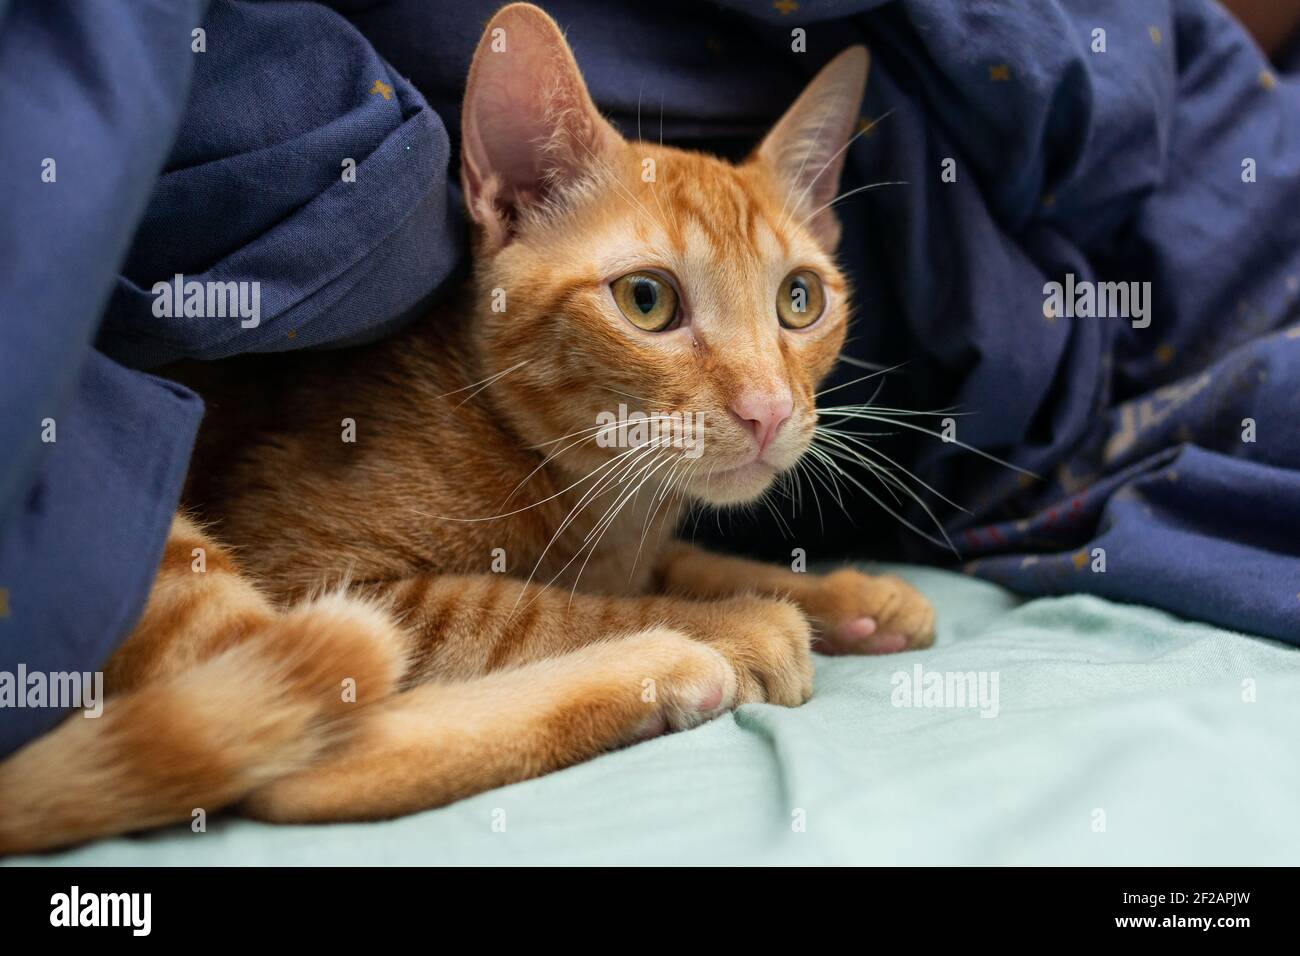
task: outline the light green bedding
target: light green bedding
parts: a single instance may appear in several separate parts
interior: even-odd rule
[[[799,710],[755,704],[691,732],[661,738],[546,777],[488,793],[444,809],[378,824],[280,827],[215,817],[199,835],[183,827],[139,837],[111,840],[53,856],[8,861],[68,864],[695,864],[734,863],[993,864],[1300,864],[1300,650],[1175,619],[1161,612],[1080,596],[1022,602],[992,584],[939,571],[902,569],[938,605],[941,636],[930,651],[872,658],[819,658],[815,696]],[[979,708],[894,706],[902,680],[919,662],[927,673],[985,672],[986,690],[997,675],[998,715],[982,718]]]

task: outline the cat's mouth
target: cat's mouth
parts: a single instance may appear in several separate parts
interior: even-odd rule
[[[739,504],[753,500],[766,491],[781,469],[765,460],[757,459],[732,467],[711,469],[694,479],[692,490],[696,497],[707,503],[717,505]]]

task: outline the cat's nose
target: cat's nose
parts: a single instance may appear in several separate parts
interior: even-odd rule
[[[781,426],[789,417],[793,408],[792,396],[788,387],[778,389],[745,391],[736,397],[730,405],[730,410],[753,434],[758,445],[758,452],[760,456],[772,442]]]

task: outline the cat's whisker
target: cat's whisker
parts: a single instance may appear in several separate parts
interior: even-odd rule
[[[837,428],[855,420],[848,417],[835,417],[825,422],[819,421],[816,427],[827,428]],[[876,437],[891,437],[897,435],[898,432],[883,431],[879,432],[872,432],[856,431],[853,433],[863,438]]]
[[[956,555],[960,555],[942,524],[922,498],[890,469],[895,469],[950,506],[964,513],[970,512],[949,498],[884,452],[864,440],[865,434],[846,431],[820,422],[815,426],[814,443],[819,440],[828,447],[823,450],[833,458],[841,458],[864,467],[888,488],[896,488],[911,498],[928,516],[944,539],[944,544]],[[1033,476],[1030,472],[965,443],[902,419],[910,417],[970,414],[948,409],[929,411],[883,407],[868,403],[864,405],[833,406],[821,409],[820,413],[836,416],[836,424],[845,421],[862,420],[879,422],[916,431],[954,443],[1000,465]],[[927,539],[937,544],[933,537],[923,532],[886,507],[894,517]],[[888,467],[880,466],[866,456],[874,456],[887,463]],[[845,474],[845,478],[866,491],[852,476]],[[872,493],[873,500],[885,507]]]
[[[627,421],[618,421],[613,423],[590,426],[580,429],[558,438],[529,447],[537,450],[575,436],[586,434],[588,437],[573,442],[548,456],[526,476],[515,487],[503,502],[502,507],[530,480],[547,465],[572,448],[594,440],[599,440],[604,432],[616,433],[620,431],[625,433],[634,423]],[[628,393],[622,393],[634,398],[642,398]]]
[[[682,477],[678,482],[678,487],[683,488],[690,480],[695,470],[699,466],[701,459],[698,458],[689,462],[682,472]],[[660,525],[656,546],[661,546],[665,529],[672,525],[675,531],[684,522],[680,514],[676,522],[663,521]],[[689,497],[683,492],[678,495],[678,506],[686,508],[688,518],[690,510],[694,507]]]
[[[799,227],[801,228],[823,211],[838,202],[863,192],[886,186],[897,185],[910,185],[908,181],[883,181],[855,188],[839,195],[816,209],[799,223]]]
[[[654,465],[655,471],[674,456],[670,455],[657,465],[654,457],[639,469],[630,480],[638,483],[632,490],[615,492],[615,500],[589,532],[573,555],[547,583],[548,588],[562,575],[585,550],[587,554],[575,577],[570,597],[570,606],[588,562],[597,549],[606,532],[631,498],[639,492],[641,486],[647,479],[642,477]],[[618,481],[619,486],[628,483],[627,471]]]
[[[816,436],[824,442],[823,447],[827,454],[840,461],[848,461],[865,467],[869,473],[881,483],[896,503],[901,506],[902,502],[891,485],[882,478],[881,473],[889,470],[877,466],[871,462],[851,454],[844,454],[845,447],[839,444],[837,440],[823,433]]]
[[[624,499],[630,499],[639,494],[646,481],[664,465],[669,463],[677,457],[668,452],[663,459],[653,458],[631,477],[628,483],[632,485],[624,494]],[[616,502],[617,510],[612,505],[587,535],[587,541],[599,534],[603,534],[604,528],[616,518],[626,501]]]
[[[602,489],[607,486],[610,476],[617,473],[616,484],[621,484],[628,468],[633,467],[647,454],[654,451],[654,442],[647,442],[628,450],[614,459],[621,459],[634,452],[639,453],[621,468],[609,471],[590,489],[585,492],[559,525],[539,555],[528,578],[525,582],[507,620],[511,620],[518,609],[519,604],[545,559],[551,548],[577,517]],[[568,565],[566,564],[556,575],[556,579]]]
[[[941,522],[931,509],[917,493],[889,470],[872,464],[863,459],[851,456],[845,456],[843,460],[857,462],[867,466],[869,470],[883,485],[895,487],[910,497],[928,516],[939,532],[947,546],[955,556],[960,557],[960,554],[951,540]],[[895,502],[901,505],[897,495],[893,495]]]
[[[528,446],[533,450],[539,450],[551,444],[579,435],[587,434],[587,437],[582,438],[549,455],[518,483],[502,503],[501,507],[505,506],[524,485],[546,466],[571,449],[592,441],[599,441],[605,431],[616,433],[621,430],[626,432],[631,423],[623,421],[580,429],[559,438],[533,446]]]
[[[827,453],[840,460],[862,466],[886,488],[894,502],[901,507],[902,503],[894,489],[900,490],[914,500],[927,514],[946,541],[949,539],[941,523],[922,499],[895,474],[891,468],[875,464],[841,442],[832,438]],[[944,498],[944,500],[960,510],[965,510]],[[824,440],[829,436],[822,435]]]
[[[881,450],[864,441],[857,434],[826,428],[823,433],[851,443],[864,451],[882,458],[891,466],[907,476],[950,506],[964,513],[970,513],[968,510],[950,499]]]
[[[627,450],[602,463],[586,475],[564,488],[538,501],[524,507],[512,511],[484,517],[466,518],[430,514],[416,509],[412,509],[415,514],[428,518],[463,523],[473,523],[498,520],[516,515],[532,509],[563,495],[592,477],[595,473],[612,465],[622,458],[643,446]]]
[[[439,399],[448,397],[472,389],[476,390],[459,403],[457,407],[463,404],[479,392],[505,376],[529,363],[532,359],[525,359],[506,369],[478,381],[435,397]]]
[[[812,494],[819,520],[819,528],[824,535],[825,529],[824,513],[820,501],[818,490],[814,479],[811,466],[802,455],[796,462],[796,475],[802,470],[806,470],[808,474],[808,486]],[[801,493],[800,509],[802,510],[802,491]]]
[[[613,514],[597,536],[575,580],[570,599],[572,601],[585,566],[603,538],[605,533],[626,505],[628,500],[634,500],[639,496],[641,488],[666,464],[670,464],[669,477],[682,456],[669,454],[665,459],[654,464],[639,480],[632,492]],[[648,514],[629,575],[629,581],[634,574],[643,548],[650,521],[658,511],[663,501],[656,502],[652,496],[652,508]]]
[[[882,481],[896,487],[911,498],[927,515],[947,544],[948,548],[956,557],[960,558],[960,553],[951,540],[942,523],[923,499],[901,479],[891,471],[877,467],[876,472]]]
[[[886,379],[881,379],[867,401],[867,405],[874,405],[879,397],[886,383]]]
[[[625,423],[616,422],[608,424],[599,424],[585,427],[549,440],[526,446],[530,450],[541,450],[547,447],[581,435],[595,436],[594,434],[607,429],[617,429]]]
[[[822,515],[822,501],[816,492],[816,486],[809,475],[809,464],[801,457],[794,465],[794,478],[800,490],[800,509],[801,515],[803,510],[803,489],[806,484],[813,499],[813,504],[816,509],[816,521],[821,530],[826,532],[826,515]]]
[[[887,374],[900,368],[907,363],[899,363],[899,364],[872,372],[869,374],[842,384],[826,388],[815,393],[813,398],[818,398],[833,391],[863,382],[869,380],[878,376]]]
[[[973,414],[972,412],[963,412],[954,407],[930,410],[921,410],[905,409],[881,406],[869,402],[860,404],[839,406],[829,406],[821,408],[817,411],[837,414],[843,416],[850,416],[860,412],[864,412],[880,417],[888,416],[899,417],[926,417],[949,416],[963,417]]]
[[[838,413],[846,417],[876,421],[894,426],[906,428],[935,437],[965,449],[997,464],[1040,481],[1042,477],[1031,471],[1003,460],[974,446],[969,445],[954,438],[947,438],[941,433],[899,419],[868,413],[862,410],[850,411],[839,409]],[[935,414],[904,411],[899,414],[916,415]],[[967,413],[947,413],[951,414],[969,414]]]
[[[575,520],[580,510],[596,498],[602,491],[620,487],[626,483],[631,475],[638,474],[654,460],[654,455],[658,449],[655,442],[646,442],[634,449],[638,454],[634,455],[619,468],[607,473],[600,485],[596,487],[578,503],[556,533],[561,533]],[[615,498],[622,492],[616,492]]]
[[[778,509],[774,507],[770,499],[772,485],[758,497],[758,503],[763,505],[776,521],[776,522],[782,526],[783,533],[787,539],[792,536],[792,532],[780,514]]]
[[[862,369],[876,371],[888,368],[883,364],[870,362],[852,357],[845,354],[840,354],[837,360]],[[905,362],[892,368],[897,368],[908,363]],[[845,346],[853,339],[846,339]]]
[[[792,467],[777,476],[778,490],[791,502],[791,518],[796,520],[798,514],[802,509],[802,488],[798,468],[798,460]]]
[[[500,507],[504,508],[515,495],[534,477],[548,465],[570,450],[593,441],[597,441],[601,436],[599,430],[595,434],[591,434],[572,442],[568,445],[552,453],[546,457],[515,486],[502,502]],[[606,426],[599,426],[600,430]]]
[[[970,512],[949,498],[884,452],[865,441],[860,436],[820,424],[815,431],[816,437],[833,444],[846,456],[846,460],[855,461],[869,469],[884,484],[893,484],[909,496],[926,512],[954,554],[958,553],[942,524],[922,499],[900,479],[886,469],[881,469],[864,456],[864,452],[880,458],[950,506],[964,513]]]
[[[807,450],[807,454],[812,456],[811,461],[821,466],[823,470],[824,485],[846,515],[851,517],[844,503],[836,483],[837,478],[835,472],[840,469],[814,442]],[[810,475],[814,473],[810,467]]]
[[[825,463],[814,456],[809,462],[809,473],[828,493],[852,524],[852,517],[845,506],[833,471],[827,467]]]
[[[575,576],[570,595],[569,602],[570,608],[582,576],[588,563],[598,548],[600,543],[604,536],[604,531],[599,522],[592,529],[601,528],[600,533],[593,539],[590,532],[572,556],[548,582],[548,587],[552,585],[585,550],[586,554]],[[621,491],[616,494],[616,500],[609,508],[615,509],[614,518],[621,509]],[[605,515],[610,514],[608,509]]]
[[[644,523],[641,537],[636,555],[629,573],[629,581],[632,580],[642,552],[649,529],[661,509],[665,507],[666,503],[683,476],[689,472],[693,463],[679,453],[674,459],[668,475],[662,483],[659,492],[655,497],[653,507],[649,512]],[[678,469],[682,462],[687,462],[686,467],[682,468],[679,474]],[[660,535],[662,535],[663,525],[660,526]]]
[[[850,524],[856,526],[852,512],[848,508],[841,491],[841,486],[847,484],[848,475],[830,455],[823,449],[814,444],[809,450],[817,464],[822,468],[833,496],[841,511]]]
[[[836,464],[835,468],[840,477],[845,481],[851,484],[867,496],[895,519],[921,537],[939,547],[949,547],[959,556],[958,552],[947,539],[941,540],[920,528],[897,511],[891,507],[869,488],[856,479],[853,475],[845,471]]]

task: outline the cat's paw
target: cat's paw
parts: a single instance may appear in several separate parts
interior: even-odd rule
[[[738,681],[733,668],[723,653],[708,645],[692,640],[680,632],[666,627],[656,627],[623,639],[619,646],[629,651],[629,659],[643,659],[645,675],[640,678],[638,686],[645,713],[631,734],[632,742],[648,739],[668,732],[689,729],[711,720],[734,707],[738,702]]]
[[[817,634],[815,650],[829,654],[877,654],[930,647],[934,639],[935,613],[929,601],[908,583],[894,576],[870,576],[852,569],[843,569],[815,580],[802,602],[815,624]]]
[[[730,662],[737,680],[736,703],[767,702],[784,706],[797,706],[808,700],[812,693],[814,670],[810,654],[812,631],[806,616],[795,604],[783,600],[749,597],[726,600],[717,604],[718,616],[706,639],[709,645],[721,652]]]

